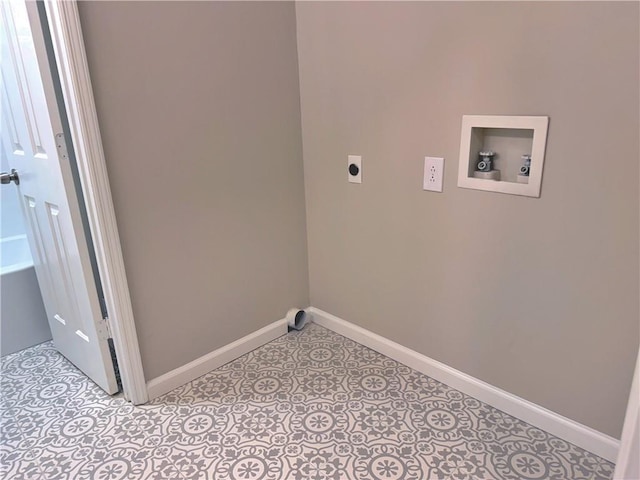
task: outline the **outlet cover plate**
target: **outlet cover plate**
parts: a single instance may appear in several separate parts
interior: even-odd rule
[[[428,191],[441,192],[443,191],[444,163],[444,158],[438,157],[425,157],[424,168],[423,189]]]

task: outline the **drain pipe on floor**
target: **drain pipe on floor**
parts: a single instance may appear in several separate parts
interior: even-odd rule
[[[302,330],[310,318],[310,314],[304,310],[296,308],[292,308],[287,312],[286,317],[288,324],[289,331],[294,330]]]

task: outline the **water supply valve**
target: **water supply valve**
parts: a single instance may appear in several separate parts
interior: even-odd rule
[[[479,152],[480,160],[477,164],[477,170],[481,172],[490,172],[492,169],[493,159],[496,154],[492,151],[486,151],[484,152]]]
[[[529,176],[530,172],[531,159],[531,155],[527,154],[521,156],[524,164],[520,168],[520,175],[527,176]]]

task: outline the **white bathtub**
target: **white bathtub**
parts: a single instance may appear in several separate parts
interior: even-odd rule
[[[0,239],[0,355],[4,356],[51,339],[51,335],[27,240],[26,235],[19,235]]]

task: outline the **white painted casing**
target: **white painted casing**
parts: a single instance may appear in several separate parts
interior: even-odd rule
[[[625,417],[620,446],[613,478],[616,480],[640,479],[640,351],[637,357],[628,404]]]

